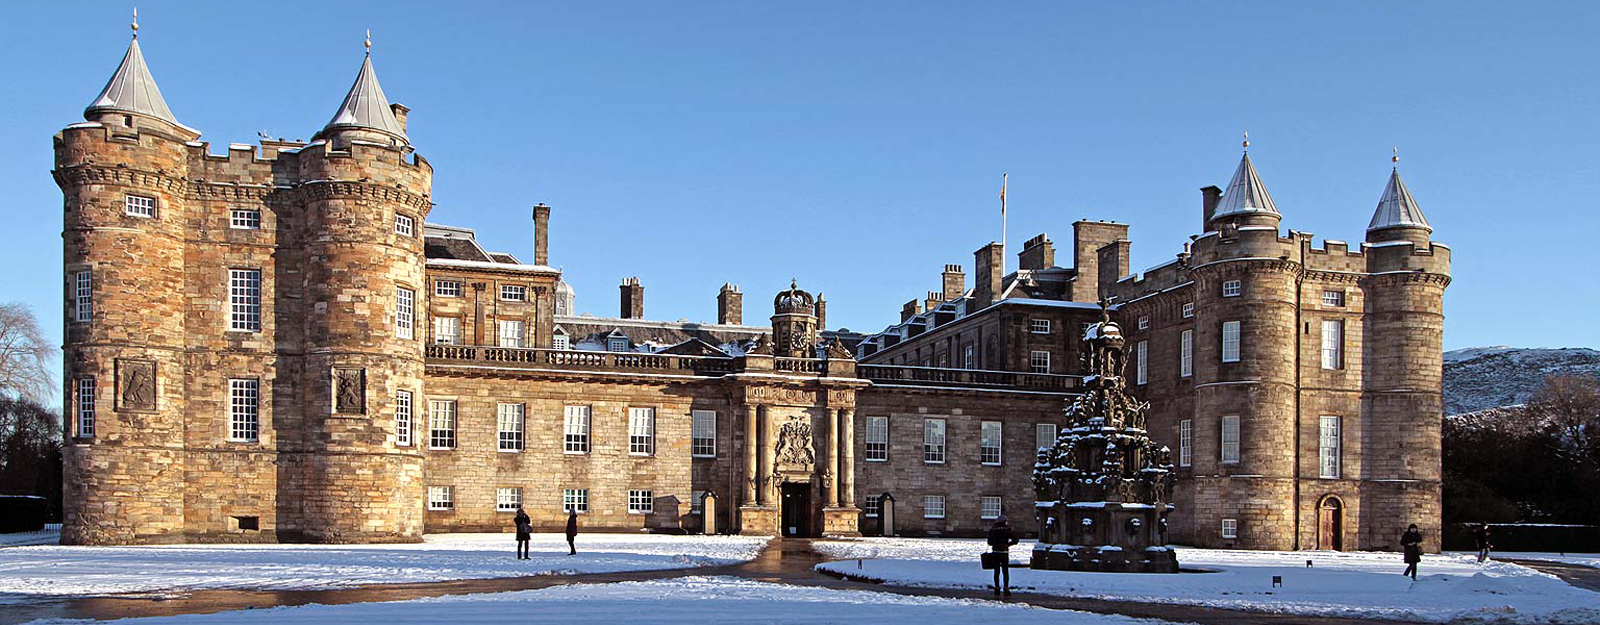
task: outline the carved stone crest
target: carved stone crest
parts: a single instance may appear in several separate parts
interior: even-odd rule
[[[776,445],[775,455],[776,463],[779,467],[792,467],[802,471],[809,471],[815,464],[812,427],[807,417],[792,418],[781,426]]]
[[[117,409],[133,411],[156,411],[156,366],[154,360],[117,359],[116,363],[117,385]]]
[[[334,413],[347,414],[365,414],[365,380],[364,369],[335,368],[333,377],[335,405]]]

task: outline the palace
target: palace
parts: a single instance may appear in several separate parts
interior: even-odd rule
[[[481,247],[472,230],[435,223],[430,164],[407,139],[408,108],[388,102],[368,56],[334,117],[307,142],[265,139],[216,153],[168,109],[135,40],[99,97],[55,138],[55,178],[64,195],[65,382],[68,400],[64,544],[417,541],[427,531],[504,531],[518,506],[551,530],[574,508],[591,529],[810,535],[971,535],[1005,515],[1023,532],[1037,531],[1032,476],[1037,449],[1053,444],[1066,407],[1083,389],[1083,332],[1108,298],[1128,340],[1130,393],[1149,403],[1149,435],[1172,448],[1177,484],[1170,541],[1259,549],[1384,548],[1415,521],[1436,550],[1439,529],[1442,296],[1449,279],[1449,248],[1430,240],[1431,228],[1395,172],[1358,247],[1279,229],[1280,214],[1247,155],[1226,190],[1204,188],[1200,232],[1173,261],[1136,275],[1129,272],[1127,225],[1074,222],[1072,268],[1058,267],[1047,235],[1026,242],[1016,272],[1004,272],[1004,247],[991,243],[976,251],[970,289],[961,265],[946,265],[939,290],[906,304],[898,323],[870,336],[826,328],[826,300],[796,286],[775,295],[768,318],[746,324],[741,290],[726,283],[716,295],[717,323],[648,321],[639,279],[622,280],[616,318],[577,314],[575,295],[546,257],[552,208],[533,207],[535,247],[529,261]]]

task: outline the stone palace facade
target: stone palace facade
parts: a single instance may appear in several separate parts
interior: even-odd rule
[[[1073,267],[1057,268],[1048,236],[1027,242],[1017,272],[1004,273],[1000,244],[977,251],[971,289],[959,264],[945,267],[941,290],[907,304],[899,323],[871,336],[826,329],[826,300],[794,286],[774,296],[769,318],[746,325],[741,291],[729,283],[718,292],[716,324],[644,319],[644,286],[634,277],[622,281],[616,318],[576,314],[574,294],[545,256],[551,208],[535,206],[532,262],[481,248],[472,230],[432,223],[431,164],[408,143],[406,107],[387,101],[368,57],[334,118],[308,142],[265,139],[216,153],[167,109],[135,40],[100,96],[55,138],[55,178],[64,194],[66,449],[65,544],[122,544],[191,541],[415,542],[426,531],[504,531],[518,506],[551,530],[576,508],[589,529],[815,534],[975,535],[1001,515],[1025,532],[1036,529],[1031,477],[1037,449],[1053,442],[1065,408],[1082,387],[1082,325],[1098,318],[1097,300],[1110,297],[1129,341],[1132,393],[1151,403],[1150,434],[1172,448],[1178,469],[1174,541],[1246,548],[1381,548],[1414,521],[1438,544],[1442,292],[1449,280],[1449,249],[1438,243],[1396,173],[1362,244],[1314,243],[1309,233],[1279,232],[1279,215],[1247,156],[1226,193],[1205,189],[1202,233],[1171,263],[1130,276],[1126,225],[1075,222]]]

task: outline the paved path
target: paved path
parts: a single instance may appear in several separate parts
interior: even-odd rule
[[[35,603],[0,605],[0,625],[7,625],[41,618],[108,619],[199,614],[315,603],[328,605],[405,600],[458,594],[507,592],[573,584],[596,584],[667,579],[690,576],[734,576],[774,583],[919,596],[987,600],[1009,603],[1023,603],[1043,608],[1076,610],[1208,625],[1396,625],[1391,621],[1297,616],[1169,604],[1075,598],[1020,592],[1006,598],[995,598],[989,591],[902,587],[832,577],[817,572],[813,567],[824,559],[803,539],[774,539],[753,561],[732,565],[684,569],[561,576],[541,576],[420,583],[368,585],[346,589],[289,591],[221,590],[188,591],[175,595],[140,594],[39,600]]]
[[[1593,591],[1600,592],[1600,569],[1581,565],[1549,561],[1522,559],[1510,559],[1506,561],[1521,565],[1553,575],[1567,582],[1573,586]]]

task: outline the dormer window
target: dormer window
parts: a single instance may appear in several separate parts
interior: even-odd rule
[[[630,340],[625,336],[611,336],[607,338],[607,350],[614,352],[625,352],[630,351]]]
[[[157,203],[156,198],[129,194],[125,198],[125,214],[131,216],[145,218],[154,218],[156,215],[156,209]]]
[[[552,348],[554,349],[563,350],[570,349],[570,343],[569,338],[564,331],[558,328],[552,336]]]

